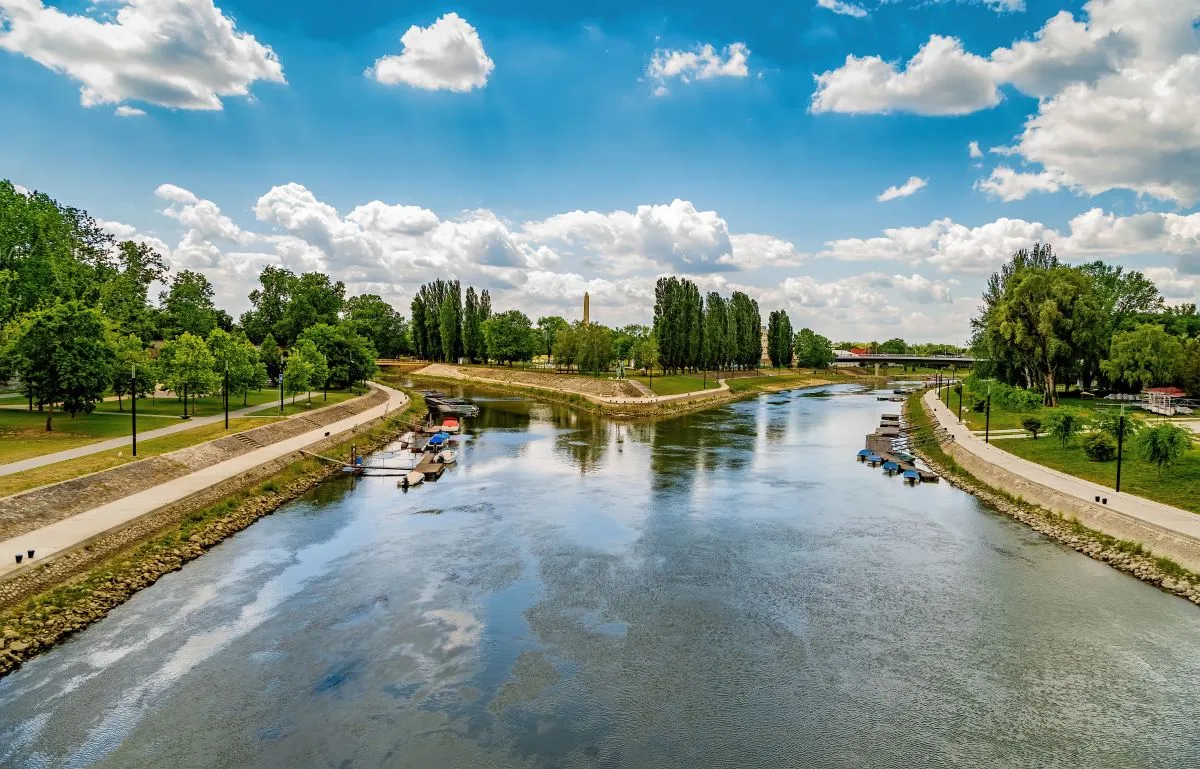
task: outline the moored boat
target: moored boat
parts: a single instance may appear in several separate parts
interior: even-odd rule
[[[458,419],[453,417],[447,417],[442,422],[441,428],[443,432],[451,434],[459,432],[460,428],[460,424]]]
[[[455,451],[447,449],[442,451],[436,455],[435,460],[436,462],[447,465],[456,463],[457,459],[457,454]]]

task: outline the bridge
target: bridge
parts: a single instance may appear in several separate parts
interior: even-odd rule
[[[855,354],[844,351],[835,350],[836,357],[835,364],[893,364],[934,367],[970,367],[974,362],[974,357],[963,355],[924,355],[890,354],[877,353],[873,354]]]

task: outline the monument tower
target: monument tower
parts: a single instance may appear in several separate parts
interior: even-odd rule
[[[590,321],[590,298],[589,293],[585,291],[583,302],[583,324],[588,325]]]

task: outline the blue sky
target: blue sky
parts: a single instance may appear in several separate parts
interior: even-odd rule
[[[243,309],[257,267],[267,263],[330,271],[356,292],[378,292],[403,307],[418,283],[445,273],[494,290],[503,305],[574,314],[583,290],[592,290],[595,310],[615,323],[648,319],[654,276],[667,272],[692,273],[704,289],[751,291],[767,309],[786,307],[795,321],[842,339],[892,336],[961,342],[984,278],[1016,243],[1046,236],[1070,259],[1102,258],[1153,271],[1172,301],[1196,301],[1200,215],[1193,215],[1200,185],[1200,124],[1194,65],[1199,1],[1180,0],[1172,14],[1153,0],[1094,0],[1090,3],[789,0],[770,2],[605,2],[585,13],[569,4],[534,1],[495,3],[271,3],[249,0],[123,0],[96,3],[0,0],[0,111],[12,118],[0,125],[5,177],[91,210],[119,235],[153,239],[176,265],[204,269],[229,307]],[[1160,93],[1181,123],[1165,125],[1144,93]],[[915,177],[914,192],[880,203],[878,195]],[[159,44],[138,35],[155,28]]]

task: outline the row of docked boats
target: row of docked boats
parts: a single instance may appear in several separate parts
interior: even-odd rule
[[[421,393],[431,414],[449,415],[460,417],[474,417],[479,415],[479,408],[468,399],[451,396],[436,390],[426,390]]]

